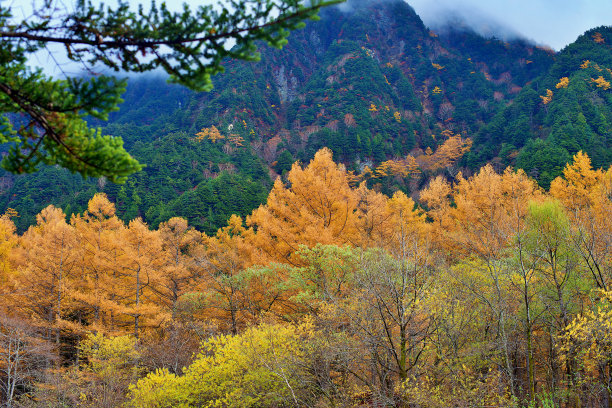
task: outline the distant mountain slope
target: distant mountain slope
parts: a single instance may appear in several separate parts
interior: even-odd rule
[[[558,54],[555,62],[547,72],[535,80],[519,94],[512,104],[502,110],[484,127],[479,131],[474,141],[474,148],[468,156],[468,163],[475,167],[495,158],[500,159],[504,165],[515,165],[525,169],[545,186],[549,185],[551,180],[558,175],[570,157],[580,150],[587,152],[597,167],[608,166],[612,161],[612,91],[610,84],[612,80],[612,27],[600,27],[588,31]]]
[[[301,159],[308,159],[319,146],[326,145],[348,162],[356,158],[377,160],[405,154],[414,147],[434,147],[444,129],[473,134],[522,89],[527,82],[544,73],[554,63],[551,52],[523,42],[504,43],[497,40],[486,40],[472,33],[462,33],[460,41],[453,31],[440,36],[427,29],[411,7],[401,0],[384,2],[368,1],[349,1],[350,12],[343,13],[338,9],[325,10],[320,21],[293,35],[289,44],[282,51],[266,50],[260,63],[254,64],[235,63],[228,66],[229,75],[220,77],[212,94],[199,94],[189,116],[196,127],[215,125],[221,128],[244,121],[255,128],[259,142],[277,144],[262,155],[271,163],[285,148]],[[284,143],[276,143],[277,136]]]
[[[94,191],[105,191],[116,204],[119,215],[126,220],[140,216],[153,226],[175,215],[185,216],[195,226],[212,234],[232,213],[247,214],[264,200],[274,178],[288,170],[294,160],[308,161],[323,145],[332,149],[336,158],[357,173],[391,159],[433,151],[455,133],[474,139],[470,153],[460,163],[468,172],[491,160],[500,168],[510,164],[524,168],[546,186],[577,149],[587,150],[596,165],[610,164],[610,96],[604,82],[612,80],[608,68],[612,67],[610,28],[591,30],[558,54],[521,40],[507,42],[483,37],[458,24],[435,32],[429,30],[410,6],[401,0],[351,0],[342,7],[322,10],[320,21],[308,23],[305,29],[293,33],[283,50],[263,49],[260,63],[226,61],[226,73],[217,76],[211,93],[192,93],[154,78],[131,80],[122,107],[105,126],[105,132],[123,137],[130,152],[148,166],[122,187],[100,180],[84,180],[53,167],[29,176],[4,175],[0,180],[0,208],[14,207],[22,214],[17,223],[22,230],[34,221],[33,216],[48,203],[54,203],[79,213]],[[395,177],[381,183],[382,191],[415,190],[426,182],[426,176],[407,184]],[[567,87],[555,87],[565,76],[569,80]],[[60,183],[70,193],[66,194],[54,187]],[[548,88],[554,94],[549,102],[545,102]],[[579,68],[587,58],[591,61],[585,69]]]

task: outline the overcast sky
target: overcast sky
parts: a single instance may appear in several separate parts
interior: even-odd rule
[[[441,22],[450,10],[462,16],[478,30],[490,28],[489,22],[508,28],[537,43],[548,45],[558,51],[571,42],[586,30],[601,25],[612,25],[612,0],[407,0],[428,26],[433,28]],[[30,5],[33,1],[40,5],[41,0],[0,0],[4,4],[10,4],[17,9],[22,5]],[[214,0],[186,0],[190,5],[218,3]],[[184,2],[179,0],[165,0],[170,8],[177,8]],[[134,0],[129,2],[136,4],[142,2],[149,5],[150,1],[138,1]],[[76,0],[63,0],[62,3],[69,4]],[[106,4],[113,4],[116,0],[105,0]]]
[[[422,18],[426,25],[433,29],[447,21],[449,13],[460,16],[477,31],[483,34],[507,38],[514,35],[523,37],[538,44],[549,46],[558,51],[573,41],[586,30],[601,25],[612,25],[612,0],[408,0],[408,2]],[[15,17],[27,16],[31,3],[40,4],[42,0],[0,0],[4,5],[9,4],[13,9]],[[33,64],[45,67],[47,71],[54,63],[47,54],[42,53]],[[184,1],[178,0],[166,0],[170,9],[178,9]],[[217,0],[186,0],[191,5],[217,3]],[[75,0],[55,0],[70,6]],[[116,0],[105,0],[106,4],[116,4]],[[129,3],[136,5],[140,2],[134,0]],[[53,52],[60,61],[61,56]],[[149,0],[142,2],[150,5]],[[64,67],[68,70],[74,67]]]
[[[603,25],[612,25],[612,0],[409,0],[408,2],[422,18],[426,25],[433,26],[439,24],[449,10],[459,13],[478,30],[487,28],[487,20],[504,26],[539,44],[547,45],[556,50],[560,50],[590,28]]]

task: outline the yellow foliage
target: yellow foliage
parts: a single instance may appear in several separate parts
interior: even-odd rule
[[[580,66],[581,69],[585,69],[589,67],[590,63],[590,60],[585,60]]]
[[[240,147],[244,146],[244,138],[236,134],[230,134],[228,137],[228,141],[236,147]]]
[[[595,370],[602,363],[608,363],[612,349],[612,291],[599,290],[596,295],[600,300],[596,306],[582,314],[577,316],[565,329],[560,347],[561,354],[566,355],[577,353],[579,358],[585,366]]]
[[[83,361],[80,373],[81,380],[85,379],[89,386],[82,388],[81,398],[83,401],[90,400],[94,403],[93,406],[101,406],[105,404],[105,400],[111,393],[119,391],[122,395],[129,383],[136,380],[141,369],[139,363],[141,355],[136,346],[136,339],[130,336],[107,337],[99,333],[97,334],[88,334],[81,342],[79,346],[81,361]],[[96,388],[104,390],[96,393]],[[93,383],[97,387],[92,387]]]
[[[210,140],[214,143],[218,140],[225,138],[214,125],[209,128],[203,128],[200,132],[196,133],[196,135],[195,140],[199,142],[200,142],[205,139],[209,139]]]
[[[444,69],[444,66],[440,66],[442,65],[436,63],[432,63],[432,66],[438,70],[440,70]]]
[[[135,367],[133,363],[140,358],[140,354],[136,349],[136,339],[131,336],[126,336],[106,337],[100,333],[87,335],[81,342],[79,346],[83,360],[87,369],[101,377],[111,379],[116,376],[123,370],[132,371]]]
[[[596,79],[591,79],[592,82],[596,83],[597,87],[602,88],[605,90],[607,90],[611,87],[610,82],[606,81],[602,76],[600,76]]]
[[[368,110],[371,112],[377,112],[378,110],[375,104],[371,103],[371,104]]]
[[[545,105],[551,102],[553,97],[553,92],[549,89],[547,89],[546,92],[546,96],[540,96],[541,100],[542,98],[542,103]]]
[[[399,111],[395,111],[397,112],[394,112],[394,119],[399,123],[401,123],[401,113]]]
[[[297,403],[297,397],[304,398],[307,394],[307,382],[303,381],[306,342],[314,336],[313,324],[308,321],[300,325],[263,325],[248,329],[240,335],[215,337],[203,343],[202,350],[191,365],[184,370],[184,375],[176,376],[163,369],[153,372],[130,387],[128,407],[149,408],[202,406],[244,407],[277,407],[289,401]]]
[[[475,372],[464,364],[453,367],[452,375],[446,375],[449,381],[441,382],[431,375],[413,376],[401,385],[401,393],[409,406],[421,406],[431,408],[445,408],[454,406],[469,407],[511,407],[516,405],[508,388],[504,383],[503,376],[499,370],[492,370],[486,373]]]
[[[580,150],[573,158],[573,162],[567,164],[563,172],[563,177],[556,178],[551,184],[550,192],[555,197],[563,202],[568,208],[578,208],[590,205],[591,199],[591,195],[594,190],[596,185],[601,181],[604,173],[600,170],[593,170],[590,158]]]
[[[562,77],[556,85],[557,90],[558,89],[563,88],[567,88],[569,84],[569,78],[567,77]]]
[[[442,93],[442,90],[439,86],[435,86],[433,90],[432,91],[433,94],[438,94]]]

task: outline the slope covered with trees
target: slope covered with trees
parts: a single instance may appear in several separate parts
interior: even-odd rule
[[[558,54],[524,41],[490,40],[457,25],[433,33],[404,1],[353,0],[348,7],[324,9],[320,19],[293,33],[283,51],[264,52],[259,63],[225,60],[226,73],[215,77],[213,91],[199,94],[154,78],[129,82],[122,111],[112,113],[109,122],[90,121],[106,133],[122,137],[129,153],[146,167],[119,186],[104,178],[86,179],[56,167],[45,167],[36,175],[0,177],[0,353],[0,402],[10,407],[185,407],[208,406],[240,407],[383,406],[408,407],[612,407],[612,331],[612,172],[611,133],[612,32],[606,26],[590,30]]]
[[[275,177],[288,170],[294,160],[309,161],[319,148],[326,146],[356,174],[369,179],[369,172],[389,160],[407,160],[408,154],[421,164],[452,136],[460,135],[463,140],[471,138],[517,95],[528,82],[545,73],[554,62],[554,53],[521,41],[507,42],[484,38],[465,30],[459,33],[446,30],[437,34],[427,29],[411,7],[402,1],[354,1],[349,3],[350,9],[328,8],[321,11],[321,21],[308,23],[305,29],[294,32],[283,50],[263,50],[261,62],[249,63],[229,60],[224,63],[226,73],[214,77],[214,89],[209,93],[195,93],[164,84],[162,78],[130,81],[121,110],[112,114],[109,124],[102,123],[105,133],[122,137],[129,153],[147,167],[129,179],[127,186],[118,187],[101,180],[83,180],[54,168],[45,168],[44,174],[24,177],[3,175],[0,207],[16,209],[21,215],[16,222],[21,232],[33,223],[35,215],[50,202],[69,212],[81,213],[94,192],[104,192],[116,204],[119,216],[125,221],[141,215],[152,227],[169,218],[199,191],[214,189],[213,178],[223,174],[235,185],[253,183],[245,190],[233,189],[228,195],[237,199],[233,204],[212,195],[186,215],[194,225],[212,234],[233,211],[245,215],[259,204]],[[425,162],[420,176],[404,180],[386,175],[370,181],[389,193],[399,189],[411,194],[437,171],[445,170],[447,166],[429,166]],[[67,194],[41,190],[48,179],[67,188]],[[195,134],[216,127],[220,137],[198,139]],[[455,159],[451,173],[455,173],[460,164]]]
[[[284,183],[277,179],[265,203],[245,218],[231,216],[225,227],[210,235],[197,232],[182,218],[175,217],[153,229],[139,219],[126,223],[117,218],[115,206],[101,193],[91,198],[84,213],[67,219],[63,211],[51,205],[37,215],[37,224],[17,235],[10,211],[0,218],[0,391],[8,406],[132,406],[136,407],[245,406],[485,406],[516,407],[537,406],[600,407],[612,402],[609,388],[612,245],[612,170],[594,170],[587,154],[577,153],[547,193],[521,170],[496,173],[489,164],[467,179],[459,175],[452,183],[439,176],[420,192],[417,203],[400,191],[389,197],[362,184],[355,186],[344,166],[333,162],[330,149],[323,149],[304,167],[294,163]]]
[[[478,132],[474,140],[475,147],[467,161],[474,166],[498,156],[504,164],[517,165],[535,177],[545,188],[558,175],[571,156],[580,150],[588,152],[596,166],[608,166],[612,160],[612,142],[609,123],[612,118],[610,89],[612,54],[610,44],[612,40],[612,30],[608,27],[600,27],[588,31],[556,55],[555,62],[547,73],[537,78],[519,94],[512,105],[502,110],[485,126]]]

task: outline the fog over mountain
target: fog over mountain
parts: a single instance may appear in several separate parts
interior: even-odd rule
[[[450,24],[460,24],[468,26],[481,35],[505,39],[524,38],[538,44],[551,47],[556,50],[560,50],[588,29],[602,25],[609,25],[612,14],[612,2],[608,0],[514,0],[510,1],[498,0],[408,0],[407,3],[411,5],[427,26],[435,30]],[[43,50],[35,55],[32,64],[43,68],[49,74],[63,76],[62,72],[73,75],[81,70],[81,66],[67,61],[61,46],[48,45],[48,52]],[[40,5],[42,1],[13,0],[10,5],[16,18],[26,18],[31,14],[32,4]],[[186,3],[193,7],[204,4],[224,3],[226,0],[187,0]],[[349,1],[340,5],[342,10],[349,10],[369,1]],[[170,9],[178,10],[183,2],[177,1],[167,1]],[[112,6],[112,0],[105,3]],[[141,1],[135,4],[149,2]]]
[[[457,19],[463,20],[476,31],[484,35],[504,38],[523,37],[539,44],[547,45],[558,51],[574,40],[587,29],[602,25],[610,25],[612,13],[612,2],[605,0],[585,0],[581,1],[565,0],[514,0],[510,1],[496,0],[438,0],[434,2],[430,0],[409,0],[408,2],[415,10],[427,25],[435,29]]]

